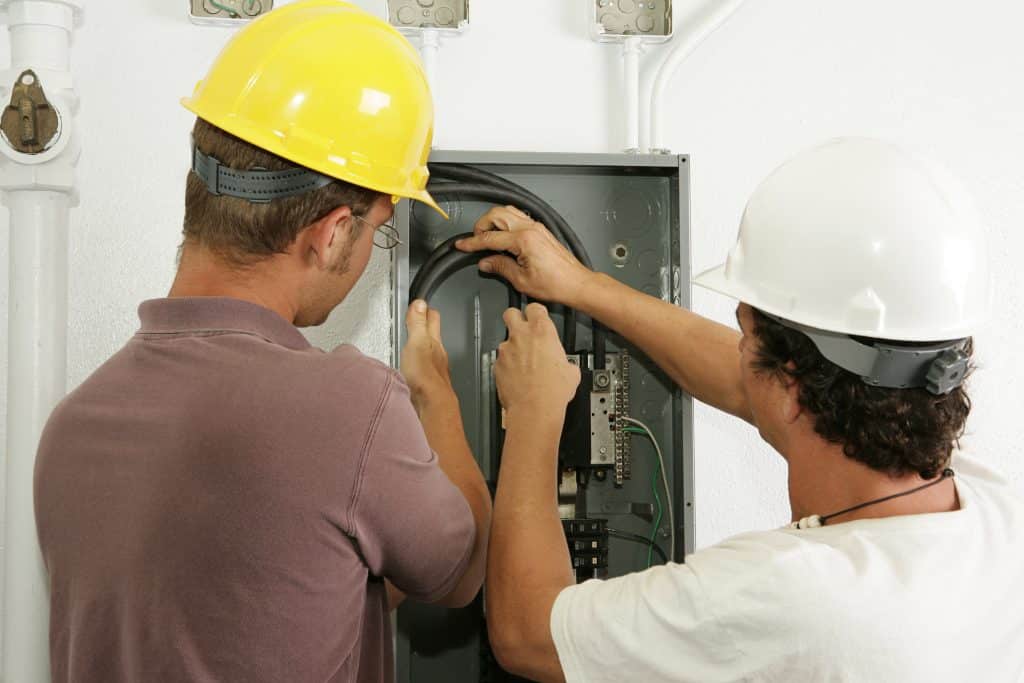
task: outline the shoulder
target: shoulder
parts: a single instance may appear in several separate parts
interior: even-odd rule
[[[689,680],[739,679],[741,652],[737,645],[748,628],[762,635],[788,633],[808,622],[807,595],[801,597],[799,587],[806,591],[807,583],[791,578],[806,571],[800,567],[801,541],[773,531],[746,533],[693,553],[683,564],[670,564],[603,581],[590,581],[563,589],[552,610],[550,629],[569,681],[623,680],[619,677],[602,677],[609,660],[637,662],[644,672],[634,680],[666,680],[664,670],[689,671]]]
[[[955,473],[955,481],[961,505],[961,511],[973,514],[984,527],[983,533],[990,534],[997,530],[1007,537],[1018,537],[1024,527],[1024,499],[1019,490],[1004,476],[996,470],[979,460],[966,454],[958,453],[952,458],[951,467]]]
[[[950,466],[960,481],[966,481],[974,485],[981,485],[991,487],[1010,488],[1010,482],[1002,473],[972,455],[958,451],[953,454]]]
[[[401,374],[386,364],[363,353],[353,345],[342,345],[329,352],[317,351],[308,353],[302,372],[309,383],[322,395],[341,397],[348,401],[371,402],[375,399],[387,398],[384,394],[396,394],[400,397],[408,396],[409,390]]]

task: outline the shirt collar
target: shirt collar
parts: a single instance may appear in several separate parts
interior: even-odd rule
[[[233,331],[257,335],[275,344],[294,350],[309,349],[311,345],[295,326],[273,311],[257,304],[237,299],[224,297],[176,297],[148,300],[140,304],[138,311],[141,323],[140,334],[187,334]]]

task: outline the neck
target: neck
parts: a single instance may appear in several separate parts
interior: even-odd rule
[[[812,515],[826,516],[860,504],[908,491],[929,482],[916,474],[894,477],[871,468],[846,456],[841,447],[827,443],[818,438],[816,444],[805,444],[804,449],[786,454],[789,465],[789,493],[793,521]],[[952,511],[959,508],[956,490],[951,478],[921,491],[868,506],[830,519],[829,525],[857,520],[902,515]]]
[[[173,298],[180,297],[227,297],[250,302],[272,310],[289,322],[294,323],[298,308],[297,303],[287,293],[291,288],[286,283],[274,256],[249,266],[238,266],[226,263],[223,259],[203,247],[186,243],[182,250],[178,270],[168,296]]]

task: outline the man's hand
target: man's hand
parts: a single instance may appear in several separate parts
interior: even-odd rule
[[[437,454],[438,465],[452,483],[461,492],[473,514],[476,530],[476,538],[467,567],[452,592],[436,603],[449,607],[463,607],[469,604],[478,593],[483,582],[491,517],[491,497],[483,476],[466,440],[457,397],[451,385],[447,354],[442,344],[440,312],[428,308],[426,302],[418,299],[410,305],[407,316],[408,341],[402,353],[401,370],[410,388],[411,398],[424,429],[429,445]]]
[[[422,406],[423,402],[441,393],[446,396],[452,393],[447,354],[443,346],[441,335],[441,317],[437,310],[429,309],[425,301],[417,300],[410,305],[406,321],[408,333],[408,340],[402,352],[401,371],[410,389],[412,400],[418,411]]]
[[[487,212],[474,226],[475,236],[458,242],[456,248],[469,252],[488,250],[507,252],[512,256],[491,256],[480,261],[480,271],[497,274],[507,280],[513,287],[532,298],[576,307],[579,297],[593,273],[579,262],[545,227],[514,207],[496,207]]]
[[[527,308],[525,316],[520,310],[512,308],[505,311],[504,318],[510,337],[499,346],[495,374],[495,378],[501,404],[510,415],[527,410],[541,415],[564,414],[565,407],[574,396],[580,380],[580,369],[568,362],[556,330],[544,306],[532,302]]]

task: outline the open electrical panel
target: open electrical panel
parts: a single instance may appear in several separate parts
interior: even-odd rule
[[[689,305],[689,168],[686,156],[437,152],[431,156],[431,191],[452,219],[448,222],[424,205],[402,203],[395,218],[404,243],[396,250],[395,319],[402,320],[411,295],[424,296],[441,312],[443,333],[469,442],[491,486],[497,483],[503,433],[492,369],[497,348],[507,334],[501,316],[508,305],[523,305],[523,299],[499,280],[479,274],[474,259],[450,250],[454,235],[471,232],[475,221],[494,204],[515,203],[556,232],[569,228],[570,249],[582,251],[593,267],[637,289],[685,307]],[[559,450],[559,508],[578,581],[636,572],[670,557],[679,562],[693,547],[692,402],[635,347],[583,316],[555,305],[550,314],[561,331],[568,358],[583,370],[580,389],[569,407]],[[486,633],[486,608],[482,596],[462,611],[407,603],[398,611],[398,680],[402,683],[504,681],[517,680],[501,670],[489,650]],[[394,344],[397,354],[406,339],[401,325]]]

